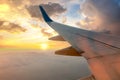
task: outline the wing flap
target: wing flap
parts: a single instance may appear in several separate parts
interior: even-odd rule
[[[82,56],[80,55],[84,52],[82,50],[81,52],[79,51],[80,52],[76,51],[73,47],[69,47],[67,48],[56,51],[55,50],[55,54],[60,55],[73,56]]]

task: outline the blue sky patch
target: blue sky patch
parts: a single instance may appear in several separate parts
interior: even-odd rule
[[[80,13],[79,12],[80,8],[80,4],[73,4],[69,6],[68,5],[68,10],[66,14],[66,16],[73,18],[80,18]]]

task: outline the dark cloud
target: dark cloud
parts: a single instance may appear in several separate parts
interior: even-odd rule
[[[0,21],[0,30],[1,30],[13,33],[25,32],[27,30],[22,27],[16,24],[4,21]]]
[[[115,33],[120,34],[120,23],[119,25],[120,21],[120,0],[85,0],[87,1],[83,4],[85,5],[82,5],[82,9],[83,13],[87,15],[89,19],[90,17],[92,21],[93,19],[92,25],[90,25],[98,28],[96,29],[100,29],[106,32],[107,30],[107,33],[113,33],[113,34]]]
[[[0,26],[2,26],[4,22],[5,21],[0,21]]]
[[[35,6],[37,5],[33,6],[26,6],[26,8],[31,16],[34,17],[40,18],[41,16],[39,8],[39,6]]]
[[[84,26],[80,23],[82,22],[76,22],[76,25],[81,27]]]
[[[50,16],[57,14],[60,14],[66,11],[66,9],[62,7],[59,3],[50,3],[46,4],[39,4],[42,5]],[[34,17],[41,18],[41,14],[39,8],[39,6],[35,5],[33,6],[31,6],[27,7],[27,9],[33,18]]]
[[[66,9],[62,7],[63,6],[57,3],[50,3],[48,4],[41,4],[46,10],[47,12],[48,10],[48,13],[50,16],[56,14],[60,14],[66,11]]]
[[[24,0],[29,2],[29,5],[37,5],[42,4],[46,4],[50,2],[59,3],[62,1],[60,0]]]

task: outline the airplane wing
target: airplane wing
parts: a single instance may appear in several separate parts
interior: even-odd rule
[[[120,80],[120,37],[118,36],[112,36],[108,34],[99,33],[91,31],[85,30],[78,28],[66,25],[56,22],[51,19],[50,18],[45,11],[41,5],[40,8],[40,9],[44,19],[47,24],[57,32],[61,35],[64,40],[69,42],[71,44],[72,48],[74,48],[78,54],[79,54],[86,58],[90,67],[92,73],[94,77],[94,80]],[[61,52],[66,52],[64,51],[63,51]],[[69,51],[67,52],[72,52],[70,51]],[[92,78],[91,80],[93,80]]]

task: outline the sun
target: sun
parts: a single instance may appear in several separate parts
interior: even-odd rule
[[[0,7],[0,12],[5,12],[9,11],[10,8],[9,5],[5,4],[1,4]]]
[[[49,48],[47,47],[49,47],[47,43],[41,43],[40,45],[40,49],[45,50]]]

